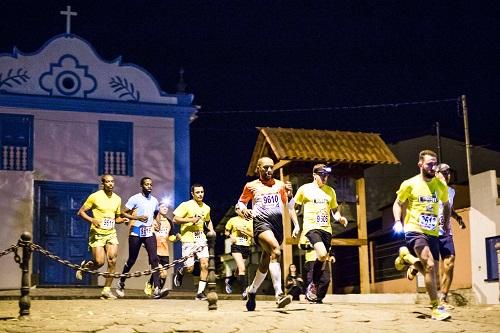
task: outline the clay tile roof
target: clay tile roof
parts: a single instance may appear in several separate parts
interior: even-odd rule
[[[247,174],[253,176],[257,161],[260,157],[272,154],[278,160],[285,160],[306,162],[343,163],[367,165],[386,164],[399,164],[398,160],[385,143],[377,133],[369,133],[305,129],[279,128],[258,128],[260,132],[254,150]]]

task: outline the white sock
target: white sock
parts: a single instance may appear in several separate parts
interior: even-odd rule
[[[280,263],[276,262],[273,262],[269,264],[269,269],[271,276],[272,281],[275,291],[276,296],[277,296],[283,293],[282,291],[281,278],[281,270]]]
[[[207,281],[200,280],[199,283],[198,288],[198,292],[197,292],[198,294],[202,293],[205,289],[207,284]]]
[[[252,283],[250,286],[249,291],[251,293],[256,293],[258,289],[262,283],[264,281],[267,274],[267,272],[263,273],[258,269],[257,268],[256,274]]]

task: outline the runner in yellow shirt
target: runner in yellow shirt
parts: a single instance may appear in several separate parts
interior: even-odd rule
[[[437,290],[435,266],[439,259],[439,243],[438,239],[439,227],[439,201],[443,202],[443,222],[446,230],[448,229],[450,214],[447,185],[435,177],[435,171],[438,164],[436,152],[428,150],[420,151],[418,165],[421,173],[404,181],[397,192],[397,197],[393,206],[393,213],[395,221],[394,230],[399,232],[402,228],[401,218],[404,206],[406,205],[406,211],[404,229],[407,247],[412,255],[417,257],[420,261],[413,264],[424,277],[426,288],[430,298],[432,309],[432,319],[443,320],[451,317],[444,307],[439,305]]]
[[[230,238],[232,244],[231,247],[231,253],[237,265],[237,278],[242,291],[242,298],[246,300],[247,294],[246,289],[248,285],[248,280],[246,272],[246,260],[251,254],[251,246],[253,242],[253,223],[252,218],[248,220],[238,215],[229,219],[225,227],[225,233],[226,237]],[[226,278],[226,292],[231,294],[232,288],[231,279]]]
[[[204,232],[205,225],[210,232],[214,233],[213,225],[210,216],[210,207],[203,202],[204,196],[204,187],[200,184],[193,184],[191,187],[192,200],[182,202],[173,212],[174,215],[173,222],[180,225],[180,230],[182,246],[182,257],[191,254],[194,249],[201,246],[202,250],[194,255],[200,260],[200,279],[197,294],[195,300],[206,300],[207,298],[204,291],[207,284],[208,272],[208,261],[209,255],[206,236]],[[182,284],[182,280],[184,272],[192,273],[194,268],[194,257],[190,257],[184,263],[184,267],[177,270],[174,279],[174,285],[179,288]]]
[[[114,186],[114,178],[110,175],[103,175],[101,181],[103,189],[91,194],[86,200],[79,210],[77,214],[90,224],[89,245],[92,251],[92,260],[89,261],[83,260],[79,266],[93,270],[102,267],[107,259],[108,269],[109,274],[115,272],[118,249],[118,241],[115,227],[115,223],[120,223],[127,222],[129,219],[121,217],[121,198],[113,192]],[[106,278],[104,288],[101,293],[101,299],[116,299],[116,297],[111,291],[112,277]],[[83,271],[77,269],[76,276],[77,280],[81,280],[83,276]],[[92,217],[87,214],[90,209],[92,212]]]
[[[302,185],[298,190],[294,198],[296,206],[303,206],[304,211],[303,216],[303,229],[302,233],[307,238],[314,248],[317,257],[312,268],[312,282],[307,286],[306,295],[306,299],[311,302],[321,301],[325,296],[327,291],[328,285],[325,280],[321,278],[326,267],[332,236],[332,227],[331,222],[332,218],[340,223],[346,228],[348,223],[346,218],[341,216],[337,210],[338,206],[334,189],[326,184],[332,169],[324,164],[316,164],[313,168],[313,182]]]

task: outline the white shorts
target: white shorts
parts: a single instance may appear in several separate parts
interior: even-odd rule
[[[185,242],[187,243],[182,243],[182,257],[188,256],[197,247],[201,245],[205,245],[204,246],[200,252],[195,253],[195,255],[190,257],[185,261],[184,262],[184,267],[188,267],[193,266],[195,261],[195,257],[199,259],[202,258],[209,258],[209,254],[208,247],[206,242],[202,243]]]

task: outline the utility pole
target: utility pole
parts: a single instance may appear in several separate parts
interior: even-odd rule
[[[436,122],[435,126],[436,126],[437,145],[438,159],[439,163],[441,163],[443,162],[441,148],[440,128],[439,122]]]
[[[461,95],[461,101],[463,113],[464,121],[465,146],[466,154],[467,169],[469,185],[470,187],[471,169],[471,165],[470,146],[471,148],[469,136],[468,113],[468,108],[467,104],[466,97],[465,95]]]

